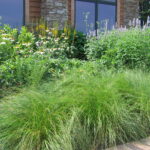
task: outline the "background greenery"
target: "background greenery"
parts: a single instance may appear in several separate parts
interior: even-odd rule
[[[86,50],[87,58],[90,60],[100,60],[102,64],[106,65],[107,67],[111,67],[122,68],[124,67],[132,69],[137,68],[143,69],[141,68],[149,69],[150,63],[150,28],[145,28],[143,29],[135,27],[137,28],[123,29],[115,30],[104,34],[100,34],[99,37],[96,37],[90,38],[86,46]]]

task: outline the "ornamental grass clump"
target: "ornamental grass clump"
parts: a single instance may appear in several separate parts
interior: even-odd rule
[[[43,94],[39,94],[36,92],[31,91],[19,96],[14,100],[7,102],[3,102],[0,107],[0,117],[1,115],[0,123],[1,121],[0,130],[0,145],[3,150],[11,150],[9,149],[16,150],[14,149],[23,150],[25,149],[30,150],[37,150],[46,149],[46,142],[48,138],[48,136],[52,137],[53,134],[57,131],[59,131],[59,127],[60,121],[65,121],[66,117],[67,119],[67,114],[63,108],[65,105],[62,103],[58,103],[52,98],[48,97]]]
[[[75,150],[84,149],[81,145],[85,145],[81,142],[85,141],[89,144],[85,149],[92,149],[104,148],[109,147],[113,145],[139,139],[148,135],[150,130],[149,125],[150,109],[150,103],[145,90],[141,88],[143,87],[145,83],[148,89],[150,84],[148,75],[142,73],[127,71],[120,73],[113,73],[112,71],[100,72],[98,73],[91,71],[82,69],[74,72],[71,76],[67,77],[65,81],[62,85],[60,97],[63,97],[60,99],[69,100],[75,103],[76,107],[80,110],[77,116],[77,121],[74,122],[72,126],[72,130],[69,135],[71,138],[68,144],[71,143],[72,149]],[[74,145],[74,141],[82,143]],[[80,133],[80,138],[76,138]],[[63,134],[59,137],[65,137]],[[139,80],[138,85],[137,89],[137,81]],[[86,135],[83,139],[82,135]],[[78,122],[78,127],[75,126]],[[59,139],[57,142],[59,143]]]
[[[128,71],[117,72],[105,70],[99,70],[95,65],[87,63],[81,67],[68,72],[64,75],[63,79],[42,85],[37,90],[24,91],[24,94],[19,95],[8,101],[3,101],[0,105],[0,141],[1,149],[4,150],[10,149],[15,150],[17,149],[40,150],[96,150],[139,139],[148,136],[150,133],[150,95],[148,91],[150,90],[150,74],[137,71]]]

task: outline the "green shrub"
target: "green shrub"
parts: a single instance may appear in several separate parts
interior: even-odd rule
[[[61,31],[54,29],[44,31],[48,34],[46,34],[37,36],[27,30],[29,29],[23,26],[19,33],[17,29],[12,29],[8,26],[4,26],[4,28],[0,29],[0,83],[0,87],[9,87],[14,85],[33,84],[38,84],[41,80],[50,78],[58,76],[62,73],[65,68],[69,68],[70,65],[74,67],[74,64],[82,64],[78,61],[74,60],[68,60],[68,58],[83,58],[84,52],[83,52],[86,39],[85,35],[82,34],[70,28],[67,28]]]
[[[22,27],[19,34],[18,35],[17,41],[13,47],[15,51],[15,56],[26,57],[30,55],[34,55],[33,54],[36,50],[36,46],[35,41],[36,43],[36,38],[33,33],[29,32],[27,28],[26,27]]]
[[[22,95],[15,97],[9,101],[3,101],[0,105],[0,144],[2,150],[10,149],[26,149],[31,150],[35,149],[44,150],[56,150],[60,149],[64,150],[87,150],[104,148],[144,137],[150,134],[150,96],[149,92],[150,88],[150,77],[149,73],[145,73],[138,71],[125,71],[116,73],[112,71],[97,71],[97,67],[91,63],[87,63],[83,67],[67,72],[63,79],[53,83],[53,82],[45,84],[39,87],[40,91],[37,90],[31,93],[32,89]]]
[[[86,57],[84,47],[86,43],[86,36],[82,33],[78,31],[77,31],[74,29],[68,28],[64,28],[64,30],[59,32],[61,32],[62,35],[64,33],[68,38],[67,40],[70,46],[75,48],[72,49],[72,53],[70,57],[72,58],[85,59],[86,59]]]
[[[13,57],[14,53],[15,53],[13,47],[14,43],[15,44],[18,33],[19,32],[15,29],[12,29],[8,26],[4,26],[4,28],[2,29],[0,29],[0,64],[4,61],[12,57]]]
[[[88,59],[91,60],[101,59],[101,58],[105,53],[108,49],[110,49],[114,47],[116,42],[119,38],[119,33],[115,31],[113,31],[103,34],[101,34],[97,37],[92,37],[88,38],[88,41],[86,45],[85,44],[85,48],[86,54]]]
[[[64,106],[65,108],[65,104],[61,103],[55,103],[55,100],[52,98],[50,99],[42,94],[42,95],[35,92],[24,93],[26,94],[22,95],[16,99],[10,102],[8,103],[10,104],[4,102],[2,105],[0,103],[0,112],[1,118],[0,120],[4,122],[3,123],[1,122],[0,131],[1,132],[0,137],[0,148],[2,149],[9,150],[22,149],[35,150],[47,149],[47,140],[48,136],[53,134],[58,130],[60,121],[67,118],[67,111],[66,113],[62,111],[62,107]],[[5,111],[6,115],[4,116],[3,114]],[[11,109],[9,109],[9,108],[11,104]],[[3,113],[1,112],[3,109]]]
[[[4,26],[1,30],[0,28],[0,64],[1,64],[5,61],[12,58],[20,56],[21,57],[27,57],[27,56],[32,54],[36,51],[35,42],[35,35],[34,37],[33,33],[29,32],[26,27],[22,27],[21,31],[20,29],[20,34],[19,31],[16,29],[12,29],[8,26]]]
[[[86,36],[83,34],[72,29],[68,27],[64,28],[64,30],[52,29],[48,29],[44,31],[44,35],[40,33],[39,35],[33,33],[29,31],[26,27],[22,27],[20,31],[16,29],[12,29],[8,26],[4,26],[4,27],[0,29],[0,64],[9,59],[17,57],[29,57],[35,54],[42,54],[48,56],[52,58],[69,58],[86,59],[84,50],[84,46],[86,42]]]
[[[107,66],[113,66],[118,68],[122,67],[135,68],[149,68],[150,62],[150,39],[149,37],[150,33],[150,29],[148,28],[144,29],[134,28],[135,29],[117,30],[113,31],[109,33],[102,35],[100,38],[96,39],[94,38],[90,39],[86,52],[89,59],[100,59],[101,63],[105,64]]]
[[[47,30],[47,35],[45,36],[39,36],[39,38],[37,42],[36,41],[38,51],[37,52],[37,53],[41,52],[46,55],[48,55],[53,58],[73,58],[82,59],[86,59],[85,55],[84,46],[86,42],[86,36],[80,32],[75,31],[74,29],[68,28],[64,28],[64,30],[59,30],[55,29]]]
[[[68,24],[66,24],[62,30],[59,30],[59,25],[55,23],[53,26],[55,27],[49,29],[45,20],[41,19],[37,24],[35,28],[33,28],[33,30],[39,38],[39,40],[44,40],[43,39],[43,37],[48,38],[43,42],[51,43],[50,45],[54,45],[52,47],[48,45],[48,47],[46,48],[53,49],[51,53],[57,53],[57,56],[56,54],[52,57],[62,57],[62,52],[65,57],[70,58],[86,59],[85,51],[84,50],[84,46],[86,43],[86,35],[85,35],[82,33],[77,31]],[[44,43],[41,41],[40,41],[40,43]],[[52,48],[56,48],[54,49]],[[42,39],[41,38],[42,36]],[[52,42],[51,41],[52,39]]]
[[[59,59],[52,59],[48,57],[44,56],[34,55],[26,58],[24,58],[16,57],[15,59],[11,59],[4,62],[0,67],[0,88],[4,87],[8,87],[16,85],[23,85],[25,84],[32,85],[30,84],[35,85],[39,84],[42,80],[52,80],[55,78],[60,77],[64,70],[68,70],[69,68],[81,66],[82,62],[72,59],[73,60],[63,59],[65,60]]]

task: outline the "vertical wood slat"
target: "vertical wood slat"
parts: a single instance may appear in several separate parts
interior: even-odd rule
[[[70,23],[73,27],[74,26],[74,22],[75,18],[74,19],[75,12],[75,8],[74,10],[75,4],[75,0],[68,0],[68,19],[69,25]]]
[[[25,0],[25,24],[27,24],[31,21],[30,20],[29,17],[30,19],[29,12],[29,0]]]
[[[117,23],[119,27],[123,26],[124,24],[124,17],[125,13],[124,15],[125,11],[124,13],[125,9],[125,1],[123,0],[117,0]]]
[[[35,21],[37,19],[41,17],[41,0],[25,0],[25,23],[28,24]]]
[[[30,15],[30,21],[34,21],[36,19],[40,18],[41,14],[41,0],[30,0],[30,5],[29,9]]]

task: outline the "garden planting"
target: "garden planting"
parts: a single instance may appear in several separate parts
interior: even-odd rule
[[[0,149],[3,150],[101,150],[116,145],[140,139],[150,135],[150,41],[150,27],[139,28],[141,27],[125,29],[116,29],[100,33],[96,37],[90,36],[87,37],[81,33],[67,27],[60,31],[56,29],[48,29],[40,31],[37,33],[30,32],[25,26],[19,31],[16,29],[12,29],[8,26],[0,27]]]

